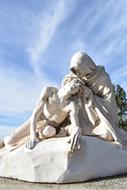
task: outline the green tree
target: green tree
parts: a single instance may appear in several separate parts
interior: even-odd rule
[[[123,129],[127,130],[127,102],[126,93],[123,88],[119,85],[115,85],[117,86],[114,86],[115,91],[115,95],[118,111],[117,115],[118,114],[119,127],[123,128]]]

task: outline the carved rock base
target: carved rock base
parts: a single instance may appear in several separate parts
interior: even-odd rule
[[[69,153],[70,146],[71,145],[67,143],[68,137],[62,138],[56,138],[48,139],[37,144],[33,150],[27,150],[22,146],[11,152],[6,152],[0,159],[0,177],[14,178],[27,181],[34,182],[60,183],[82,182],[87,180],[92,179],[108,176],[112,176],[118,174],[127,173],[127,150],[124,150],[117,144],[103,141],[93,137],[82,137],[81,149],[73,153]]]

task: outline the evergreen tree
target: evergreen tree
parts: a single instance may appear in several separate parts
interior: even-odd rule
[[[119,85],[115,85],[117,86],[114,86],[115,91],[115,95],[118,111],[118,115],[119,127],[123,128],[123,129],[127,130],[127,102],[126,93],[123,88]]]

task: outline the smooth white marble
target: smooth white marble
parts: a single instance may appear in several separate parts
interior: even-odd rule
[[[70,152],[70,144],[67,143],[68,137],[63,138],[52,138],[38,143],[36,147],[32,150],[27,150],[29,149],[24,148],[24,145],[18,148],[14,151],[10,152],[4,154],[0,161],[0,176],[3,177],[15,178],[21,180],[29,181],[34,182],[60,183],[66,183],[86,181],[86,180],[104,177],[107,176],[112,176],[117,174],[121,174],[127,172],[127,151],[123,150],[119,144],[108,142],[103,141],[98,139],[94,137],[82,137],[81,148],[80,150],[74,152]]]

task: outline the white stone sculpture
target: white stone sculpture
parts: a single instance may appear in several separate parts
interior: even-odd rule
[[[92,124],[91,132],[100,137],[101,138],[111,141],[119,142],[123,147],[123,148],[127,148],[127,134],[124,130],[119,128],[118,126],[117,113],[117,109],[114,92],[113,86],[112,84],[109,76],[105,71],[104,67],[100,66],[96,66],[92,59],[86,54],[82,52],[78,52],[73,56],[71,60],[71,64],[70,68],[73,73],[84,82],[84,86],[86,86],[88,90],[89,88],[88,102],[84,100],[83,106],[84,104],[85,109],[84,109],[87,114],[90,125]],[[87,121],[86,121],[82,123],[82,118],[81,121],[80,127],[83,128],[86,126]],[[83,118],[87,118],[83,116]],[[88,125],[87,123],[87,127],[88,129]],[[83,130],[86,131],[86,129]],[[68,75],[67,78],[69,77]]]
[[[64,132],[71,136],[70,137],[71,148],[72,152],[77,146],[78,149],[80,137],[80,131],[78,114],[79,106],[78,102],[80,97],[78,94],[81,86],[81,82],[76,79],[72,79],[74,80],[68,84],[70,85],[67,84],[58,91],[57,88],[52,87],[48,87],[44,88],[37,104],[33,111],[33,113],[30,119],[21,126],[14,131],[10,136],[6,137],[4,141],[5,145],[5,148],[14,149],[18,146],[22,144],[19,143],[24,143],[30,134],[30,138],[27,140],[26,145],[27,148],[32,149],[36,143],[36,141],[41,140],[55,136],[57,132],[56,132],[59,127],[60,124],[69,116],[70,116],[70,125],[65,126]],[[77,94],[76,96],[72,96],[76,94]],[[39,126],[36,125],[38,124]]]
[[[63,79],[62,86],[59,90],[53,87],[48,87],[44,88],[29,120],[18,128],[9,136],[4,139],[4,143],[1,141],[0,160],[0,176],[5,177],[10,177],[35,182],[53,182],[60,183],[84,181],[90,179],[118,174],[127,172],[127,133],[118,127],[117,114],[117,110],[113,88],[109,75],[105,71],[104,67],[100,66],[96,66],[92,59],[86,54],[82,52],[78,52],[71,58],[70,73]],[[22,163],[26,168],[29,162],[28,173],[24,175],[21,167]],[[15,162],[16,158],[18,158],[19,162]],[[102,163],[98,161],[102,159]],[[16,168],[16,173],[13,169]]]

